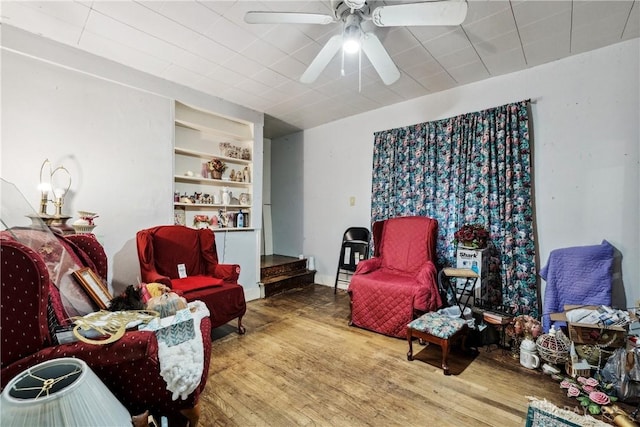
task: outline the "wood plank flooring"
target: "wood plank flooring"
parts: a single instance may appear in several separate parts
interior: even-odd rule
[[[529,396],[546,398],[557,405],[576,405],[575,400],[566,398],[556,382],[540,373],[525,369],[501,350],[481,351],[475,358],[454,351],[450,357],[451,376],[444,376],[440,367],[440,348],[433,345],[423,347],[414,343],[415,361],[409,362],[406,357],[408,346],[406,340],[388,337],[348,325],[349,317],[349,301],[345,290],[334,295],[332,287],[314,285],[269,298],[249,302],[243,322],[247,328],[247,335],[236,335],[234,326],[229,324],[215,330],[209,378],[201,399],[201,426],[506,426],[520,426],[524,424]]]

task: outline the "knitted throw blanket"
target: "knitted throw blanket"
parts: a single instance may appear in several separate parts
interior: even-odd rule
[[[172,398],[175,401],[179,397],[184,400],[197,388],[201,380],[204,364],[204,354],[200,324],[200,320],[210,314],[204,303],[200,301],[193,301],[188,304],[189,308],[195,307],[197,309],[192,313],[194,325],[195,337],[182,343],[173,346],[169,346],[163,341],[158,341],[158,354],[160,365],[160,373],[167,384],[167,389],[173,393]]]

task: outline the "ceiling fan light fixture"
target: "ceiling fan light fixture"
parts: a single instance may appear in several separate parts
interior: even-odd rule
[[[361,38],[362,32],[360,26],[360,21],[358,16],[354,14],[350,14],[345,21],[343,33],[343,51],[349,54],[356,53],[360,50],[361,46]]]
[[[366,0],[344,0],[344,2],[347,6],[347,7],[353,11],[354,10],[359,10],[363,8],[366,2]]]
[[[351,54],[356,53],[360,50],[361,44],[359,39],[344,39],[343,44],[343,51],[348,54]]]

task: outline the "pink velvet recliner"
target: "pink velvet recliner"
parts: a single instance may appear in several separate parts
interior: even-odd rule
[[[375,250],[373,258],[361,261],[352,277],[348,288],[351,304],[351,320],[350,324],[394,337],[406,337],[406,326],[417,314],[436,310],[442,305],[437,283],[436,257],[437,221],[427,217],[398,217],[379,222],[373,225],[374,244]]]
[[[158,282],[167,285],[189,301],[200,300],[206,305],[210,312],[211,328],[215,328],[237,318],[238,332],[243,335],[246,331],[242,323],[242,318],[246,311],[246,303],[243,287],[237,283],[240,272],[240,266],[236,264],[219,264],[216,250],[215,235],[211,229],[193,229],[185,226],[167,225],[142,230],[137,233],[137,245],[142,281],[146,283]],[[186,276],[180,277],[179,268],[183,265]]]
[[[1,281],[0,304],[1,338],[1,384],[3,388],[15,376],[29,367],[54,358],[73,357],[84,360],[122,404],[134,415],[148,410],[157,417],[166,416],[171,425],[196,425],[199,417],[198,399],[207,382],[212,341],[203,338],[203,371],[198,387],[185,399],[174,400],[161,374],[157,339],[153,332],[128,330],[122,338],[110,344],[96,345],[79,341],[58,345],[53,332],[56,326],[68,324],[70,315],[65,309],[66,297],[61,295],[60,286],[71,286],[73,281],[68,276],[67,268],[90,267],[106,281],[107,265],[105,251],[92,234],[63,237],[39,230],[11,230],[0,232]],[[210,337],[210,321],[206,317],[200,320],[200,330],[203,337]],[[80,303],[76,302],[75,307],[93,304],[90,299]],[[80,295],[72,295],[71,299],[78,299]]]

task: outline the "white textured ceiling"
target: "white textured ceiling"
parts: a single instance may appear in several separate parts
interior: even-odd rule
[[[298,24],[274,25],[244,23],[245,11],[296,11],[332,14],[332,2],[315,0],[287,1],[42,1],[1,1],[2,22],[265,113],[265,136],[275,138],[296,129],[305,129],[345,117],[457,86],[531,67],[640,36],[640,5],[638,0],[612,1],[469,0],[468,16],[461,26],[376,28],[375,31],[401,72],[400,80],[389,86],[384,85],[366,58],[362,58],[361,91],[357,63],[347,61],[345,77],[340,76],[340,54],[336,56],[315,83],[307,85],[297,81],[330,36],[341,33],[341,24],[320,25]],[[370,1],[372,7],[384,4],[410,3],[415,1]]]

